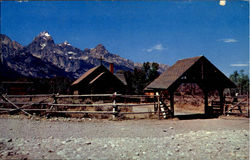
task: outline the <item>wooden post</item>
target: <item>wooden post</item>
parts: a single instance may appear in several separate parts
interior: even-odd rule
[[[57,96],[59,96],[59,93],[56,93],[58,94],[54,94],[52,97],[53,99],[53,103],[51,106],[50,109],[54,109],[55,107],[53,104],[56,104],[57,104]],[[56,111],[57,109],[58,108],[55,109]]]
[[[205,115],[208,115],[209,114],[208,101],[208,94],[207,90],[203,90],[204,96],[204,107]]]
[[[57,104],[57,98],[58,97],[54,96],[54,102],[52,103]]]
[[[59,93],[57,93],[54,100],[54,104],[58,104],[58,100],[57,102],[58,99],[57,96],[59,96]],[[57,110],[58,106],[56,106],[55,109],[57,112],[58,108]]]
[[[222,114],[224,115],[225,114],[224,111],[224,98],[223,93],[224,89],[219,89],[218,92],[219,90],[220,102],[220,109]]]
[[[170,91],[170,104],[171,112],[171,116],[174,117],[174,91]]]
[[[249,117],[249,90],[247,93],[247,117]]]
[[[203,65],[204,62],[202,60],[201,67],[201,77],[202,81],[204,78],[204,63]]]
[[[157,96],[154,96],[154,114],[157,114],[158,108],[158,100]],[[159,92],[155,92],[155,95],[159,94],[157,93]]]
[[[117,107],[115,99],[113,102],[113,119],[116,119],[117,115]]]
[[[116,96],[116,92],[114,93],[112,99],[113,97],[113,106],[112,104],[113,110],[113,119],[114,121],[117,117],[118,106],[116,104],[116,99],[115,101]]]
[[[158,110],[158,118],[160,121],[160,111],[161,113],[160,108],[160,96],[158,92],[156,92],[157,100],[157,104],[158,108],[157,106]]]

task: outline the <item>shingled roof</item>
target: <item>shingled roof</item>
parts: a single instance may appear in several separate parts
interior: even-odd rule
[[[124,74],[120,73],[116,73],[115,76],[120,79],[123,83],[125,85],[127,85],[127,82]]]
[[[93,68],[92,68],[86,72],[75,81],[71,84],[74,85],[75,85],[82,81],[84,79],[92,73],[98,68],[101,66],[97,66]]]
[[[109,74],[114,76],[115,78],[116,79],[122,83],[123,83],[118,77],[110,72],[105,66],[101,65],[97,66],[93,68],[92,68],[86,72],[71,84],[72,86],[77,85],[80,83],[84,82],[82,81],[87,81],[89,84],[94,82],[95,80],[99,78],[105,73],[109,73]]]
[[[199,57],[195,57],[179,60],[172,66],[169,68],[164,72],[156,79],[146,87],[146,89],[150,89],[167,90],[171,88],[177,89],[176,88],[180,83],[185,82],[202,84],[208,87],[214,86],[217,87],[228,88],[232,88],[236,85],[232,82],[210,62],[203,56],[197,56]]]
[[[86,72],[75,81],[72,84],[72,88],[74,92],[78,90],[77,94],[97,93],[110,93],[114,91],[117,92],[121,93],[125,92],[125,86],[123,82],[115,75],[111,72],[104,66],[102,65],[100,65],[91,69]]]

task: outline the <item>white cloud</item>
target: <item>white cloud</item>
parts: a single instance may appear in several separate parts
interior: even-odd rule
[[[218,41],[222,41],[226,43],[235,43],[239,41],[233,38],[224,38],[226,39],[221,39]]]
[[[246,63],[238,63],[236,64],[230,64],[230,66],[235,67],[246,67],[250,65]]]
[[[157,44],[150,48],[146,49],[147,52],[157,51],[161,51],[167,48],[164,48],[162,44],[160,43],[161,44]]]
[[[16,1],[20,3],[24,2],[28,2],[28,0],[18,0]]]

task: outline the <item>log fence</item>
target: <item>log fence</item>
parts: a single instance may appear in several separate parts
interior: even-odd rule
[[[229,101],[225,101],[223,105],[223,110],[221,110],[220,106],[220,102],[218,101],[214,101],[214,99],[211,103],[211,108],[213,112],[218,113],[223,113],[223,115],[230,115],[228,114],[237,115],[247,115],[245,116],[249,117],[249,104],[248,97],[241,97],[241,100],[240,100],[236,102]],[[233,111],[237,111],[238,112],[233,112]]]
[[[31,117],[31,112],[45,112],[45,114],[61,113],[68,114],[108,114],[113,115],[114,120],[115,119],[122,115],[129,114],[156,114],[158,111],[158,119],[161,119],[163,112],[160,108],[160,97],[158,94],[154,95],[132,95],[110,94],[100,94],[78,95],[71,95],[49,94],[41,94],[37,95],[1,95],[0,104],[0,113],[22,112]],[[92,98],[94,97],[100,99],[103,97],[110,99],[111,102],[107,103],[98,103],[94,102],[90,104],[83,103],[64,103],[66,98],[73,101],[76,97],[77,99],[84,98]],[[82,110],[78,111],[64,110],[66,109],[60,110],[59,107],[73,108],[76,107],[112,107],[111,111],[92,111]],[[129,108],[134,107],[140,107],[142,106],[153,106],[154,110],[145,112],[146,111],[128,112],[121,111],[121,109],[125,107]],[[117,102],[118,98],[129,99],[153,99],[153,102],[146,102],[142,103],[142,102],[137,103],[131,102],[127,103],[123,102]],[[40,99],[37,102],[36,99]],[[47,106],[44,109],[43,106]]]
[[[160,94],[152,95],[133,95],[111,94],[100,94],[78,95],[71,95],[49,94],[27,95],[10,95],[2,94],[0,97],[0,113],[7,113],[12,114],[17,112],[21,112],[28,116],[32,116],[31,112],[32,113],[37,112],[41,112],[47,114],[46,115],[59,113],[60,114],[96,114],[113,115],[114,119],[127,114],[152,114],[156,115],[159,119],[163,118],[167,118],[171,113],[170,111],[165,109],[160,98]],[[248,99],[244,99],[238,102],[233,103],[226,102],[223,109],[223,113],[228,114],[236,114],[231,111],[235,110],[239,110],[242,115],[241,105],[248,107],[244,107],[247,111],[249,117],[249,103]],[[128,112],[122,111],[122,108],[142,107],[153,106],[151,111],[133,111]],[[105,111],[101,109],[100,111],[90,111],[82,109],[80,110],[66,110],[69,109],[73,109],[79,107],[98,107],[102,108],[109,107],[112,109],[111,110]],[[109,99],[109,102],[104,103],[104,102],[99,103],[95,102],[89,103],[82,101],[89,98],[95,98],[99,100],[103,98]],[[212,107],[218,105],[216,101],[212,101]],[[76,103],[72,102],[75,100],[83,100]],[[134,98],[135,99],[139,99],[140,101],[133,102]],[[151,99],[151,101],[147,103],[147,99]],[[69,101],[73,101],[70,103],[64,103]],[[145,102],[141,102],[143,98]],[[133,100],[127,100],[132,98]]]

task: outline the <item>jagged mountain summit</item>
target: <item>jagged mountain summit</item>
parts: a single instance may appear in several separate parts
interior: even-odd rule
[[[1,59],[1,64],[0,62],[1,70],[0,68],[1,77],[15,77],[15,76],[19,77],[23,76],[28,77],[38,77],[49,78],[55,76],[70,76],[70,74],[65,72],[65,71],[50,63],[44,63],[41,59],[34,56],[29,52],[27,51],[25,47],[21,46],[18,42],[13,41],[8,37],[4,35],[0,35],[1,37],[1,51],[0,55]]]
[[[77,48],[73,46],[67,41],[56,45],[51,35],[45,30],[35,37],[31,43],[26,46],[22,46],[22,45],[12,40],[5,35],[1,34],[1,51],[0,55],[1,59],[1,68],[5,68],[21,75],[28,77],[34,77],[47,78],[57,76],[62,76],[67,77],[73,79],[77,78],[91,68],[100,64],[100,57],[104,58],[103,64],[106,65],[111,62],[114,63],[115,70],[131,70],[135,67],[135,63],[133,61],[123,58],[118,55],[110,53],[102,44],[98,44],[95,48],[91,49],[87,48],[83,50]],[[1,74],[4,72],[0,69]]]

